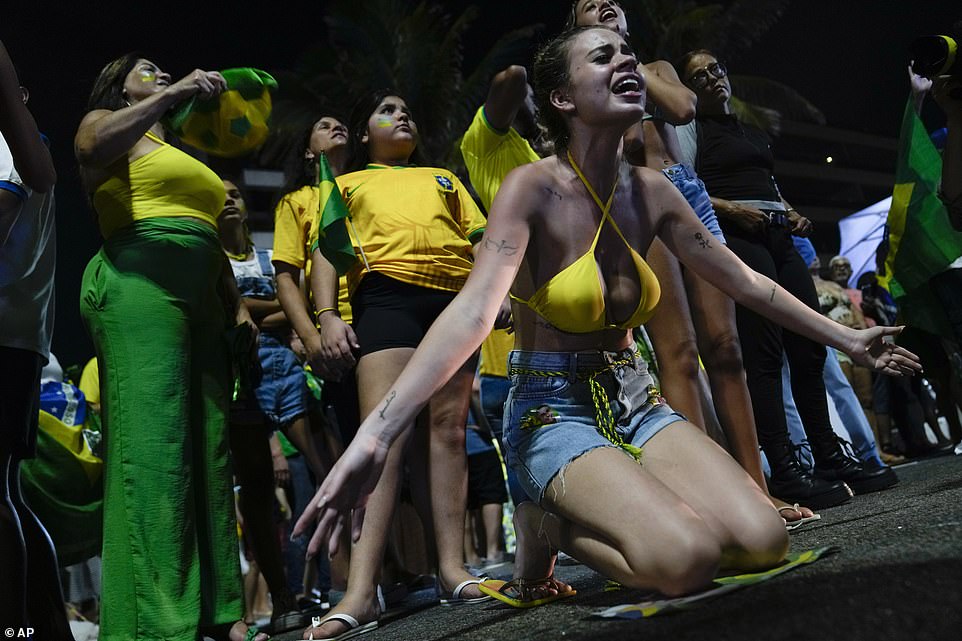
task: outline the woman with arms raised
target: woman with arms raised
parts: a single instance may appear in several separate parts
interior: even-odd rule
[[[642,116],[646,95],[635,57],[619,35],[605,28],[591,27],[570,30],[547,45],[535,61],[535,89],[542,117],[555,141],[559,154],[512,171],[497,195],[475,267],[460,294],[435,323],[402,374],[332,472],[297,528],[313,515],[321,517],[312,547],[317,550],[325,533],[339,534],[353,510],[363,506],[392,442],[438,386],[471,354],[492,326],[504,293],[512,291],[517,342],[508,367],[513,387],[506,406],[505,425],[508,458],[532,500],[520,521],[517,573],[529,581],[548,577],[540,591],[563,592],[566,587],[551,580],[551,548],[560,548],[605,575],[633,588],[656,589],[673,596],[704,587],[721,567],[768,568],[782,560],[789,544],[783,523],[763,492],[728,454],[649,391],[652,379],[635,351],[629,329],[649,317],[658,299],[658,284],[641,257],[656,235],[689,267],[740,302],[817,340],[841,347],[859,361],[896,375],[919,369],[914,355],[881,341],[887,330],[879,328],[859,332],[836,325],[798,302],[770,280],[750,271],[719,243],[705,242],[710,236],[681,195],[658,171],[628,165],[621,157],[622,135]],[[519,589],[521,601],[537,597],[536,590]]]

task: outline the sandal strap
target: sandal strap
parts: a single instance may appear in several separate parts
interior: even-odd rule
[[[519,601],[530,601],[531,592],[539,588],[552,588],[557,589],[556,581],[553,574],[549,576],[541,579],[526,579],[522,577],[508,581],[498,591],[508,596],[506,590],[513,589],[517,591]]]
[[[488,577],[478,577],[480,578],[469,579],[458,584],[452,591],[452,599],[455,600],[462,599],[461,594],[464,589],[472,585],[480,585],[481,582],[488,579]]]

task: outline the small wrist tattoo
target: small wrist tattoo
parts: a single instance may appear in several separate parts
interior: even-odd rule
[[[777,285],[773,285],[770,298],[770,302],[773,302],[774,297],[777,287]]]
[[[379,411],[379,415],[382,420],[385,419],[385,413],[389,406],[396,396],[397,394],[395,390],[392,391],[385,401],[384,407]]]
[[[695,233],[695,238],[702,248],[711,248],[712,246],[709,239],[704,237],[704,235],[700,232]]]

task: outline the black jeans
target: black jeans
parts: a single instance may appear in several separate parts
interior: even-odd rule
[[[823,370],[826,354],[824,346],[787,330],[741,305],[736,305],[736,321],[760,445],[766,452],[775,445],[782,445],[789,439],[782,396],[781,366],[783,350],[789,363],[792,392],[805,431],[816,452],[832,435],[823,380]],[[732,225],[722,226],[729,248],[752,269],[770,278],[809,307],[818,311],[818,300],[814,283],[801,257],[794,246],[787,228],[770,226],[759,232],[746,232]]]

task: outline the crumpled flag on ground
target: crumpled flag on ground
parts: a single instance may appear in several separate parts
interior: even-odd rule
[[[780,565],[764,572],[721,577],[714,580],[715,587],[687,596],[644,601],[639,603],[619,605],[595,612],[592,616],[607,618],[638,619],[671,613],[696,607],[702,603],[726,594],[770,579],[804,565],[812,563],[822,557],[838,551],[836,546],[828,546],[800,552],[792,552],[788,554],[785,561]]]

